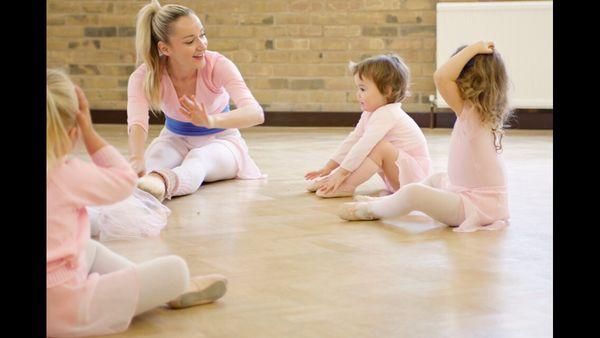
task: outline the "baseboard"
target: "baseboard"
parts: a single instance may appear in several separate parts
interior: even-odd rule
[[[265,112],[265,121],[262,126],[316,127],[350,127],[356,125],[360,116],[360,113],[344,112]],[[510,122],[510,129],[553,129],[553,110],[549,109],[520,109],[515,111],[514,117]],[[440,110],[432,114],[428,112],[420,113],[408,113],[421,128],[452,128],[455,121],[455,114],[448,110]],[[92,110],[91,112],[94,123],[109,124],[127,124],[126,111],[122,110]],[[163,114],[155,115],[151,113],[149,121],[150,124],[164,124],[164,118]]]

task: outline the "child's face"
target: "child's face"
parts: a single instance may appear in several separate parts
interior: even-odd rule
[[[357,93],[356,91],[357,99],[360,104],[361,110],[369,112],[373,112],[374,111],[382,106],[387,104],[387,100],[382,93],[380,93],[375,83],[365,76],[361,79],[356,73],[354,76],[354,81],[357,87]]]

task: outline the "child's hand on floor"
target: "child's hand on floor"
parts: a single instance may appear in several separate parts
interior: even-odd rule
[[[331,171],[324,168],[319,170],[310,172],[305,175],[305,179],[307,180],[311,180],[319,177],[323,177],[328,175]]]
[[[343,182],[350,176],[351,172],[344,169],[340,167],[335,173],[331,175],[328,179],[318,190],[322,193],[327,193],[331,192],[336,191]]]

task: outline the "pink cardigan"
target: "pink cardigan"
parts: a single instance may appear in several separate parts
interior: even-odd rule
[[[205,104],[208,114],[221,113],[231,98],[238,108],[249,106],[253,106],[262,111],[262,107],[258,103],[246,85],[237,67],[226,57],[214,51],[205,51],[206,64],[197,74],[195,98]],[[129,132],[133,125],[140,125],[147,133],[149,116],[149,104],[143,89],[144,78],[147,70],[146,64],[141,64],[129,78],[128,87],[127,121]],[[161,109],[169,117],[179,121],[190,122],[188,118],[177,111],[179,103],[177,94],[169,75],[165,70],[161,78],[161,92],[162,98]]]
[[[73,157],[65,159],[47,173],[47,289],[60,284],[73,277],[84,256],[86,243],[90,237],[90,228],[85,206],[112,204],[125,199],[131,195],[135,186],[137,176],[128,163],[113,146],[105,146],[90,156],[94,164]]]
[[[373,112],[363,112],[360,119],[355,128],[346,138],[334,154],[331,159],[337,163],[343,168],[351,172],[355,171],[369,154],[378,142],[382,140],[388,141],[397,148],[409,153],[417,152],[422,155],[429,157],[426,139],[423,133],[413,119],[402,110],[401,103],[393,103],[382,106]]]

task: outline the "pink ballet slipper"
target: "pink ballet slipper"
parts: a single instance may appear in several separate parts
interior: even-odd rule
[[[351,202],[342,204],[337,213],[339,217],[345,220],[351,221],[362,220],[374,220],[379,218],[368,210],[368,203],[364,202]]]
[[[174,309],[180,309],[214,302],[220,298],[226,293],[227,287],[227,281],[226,277],[216,274],[211,275],[197,276],[192,278],[186,291],[175,299],[167,303],[168,306]]]

